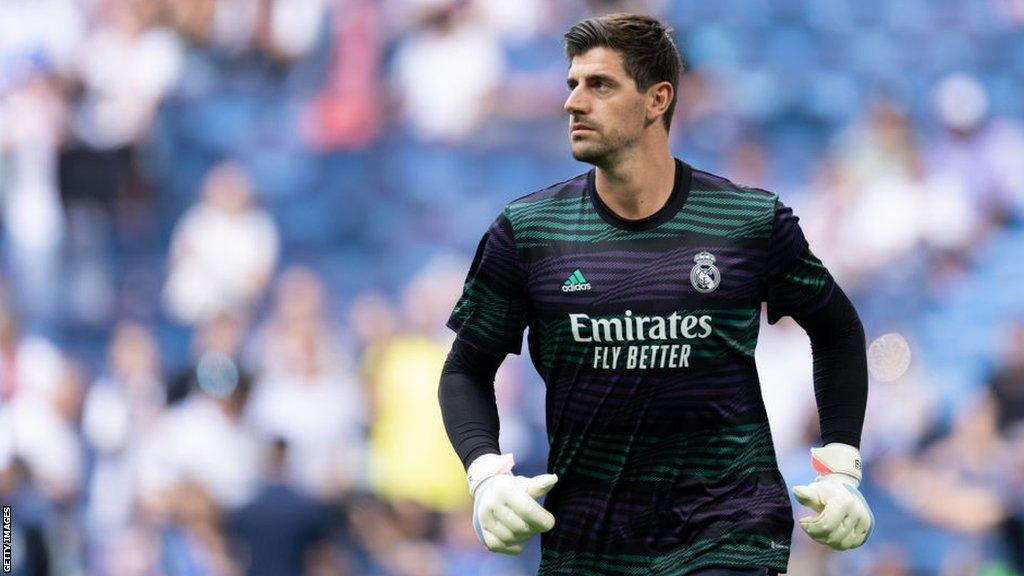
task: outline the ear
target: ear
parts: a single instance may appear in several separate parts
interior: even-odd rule
[[[671,103],[674,96],[674,90],[670,82],[664,81],[651,85],[647,91],[647,108],[646,115],[648,121],[652,121],[665,113]]]

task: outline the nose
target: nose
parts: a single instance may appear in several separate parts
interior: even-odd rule
[[[564,104],[565,111],[572,116],[577,116],[586,114],[587,108],[586,98],[584,97],[580,86],[575,87],[577,88],[572,89]]]

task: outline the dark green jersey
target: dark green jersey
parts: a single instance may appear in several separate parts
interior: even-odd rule
[[[786,486],[778,470],[754,360],[762,302],[767,302],[769,321],[810,311],[827,303],[834,283],[820,261],[810,252],[796,218],[774,193],[740,186],[677,161],[676,185],[665,207],[647,219],[630,222],[617,217],[597,198],[592,171],[510,203],[483,237],[449,326],[466,342],[492,354],[519,353],[523,330],[528,326],[531,357],[547,386],[546,421],[550,446],[549,470],[561,479],[544,503],[557,519],[556,528],[542,536],[541,574],[594,574],[679,575],[707,565],[747,565],[786,571],[793,521]]]

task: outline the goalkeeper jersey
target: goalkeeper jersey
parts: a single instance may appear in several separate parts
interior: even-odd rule
[[[771,192],[739,186],[676,160],[675,186],[663,209],[643,220],[623,220],[606,207],[596,193],[594,170],[509,203],[481,239],[460,299],[447,323],[460,339],[486,353],[518,353],[526,327],[531,359],[545,382],[549,470],[561,478],[544,503],[557,519],[554,529],[542,535],[541,575],[615,574],[673,576],[711,565],[760,566],[786,571],[793,523],[786,485],[778,469],[754,359],[762,301],[767,303],[768,321],[812,311],[827,302],[834,284],[828,272],[809,250],[795,215]]]

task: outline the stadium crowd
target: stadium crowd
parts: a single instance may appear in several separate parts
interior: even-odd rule
[[[0,501],[13,507],[15,575],[532,575],[540,558],[536,540],[520,558],[490,554],[475,540],[463,469],[445,437],[436,400],[437,380],[452,337],[444,327],[480,234],[507,201],[587,169],[569,157],[562,104],[565,95],[561,32],[586,13],[644,9],[672,21],[687,66],[671,138],[678,157],[741,183],[776,190],[797,213],[813,248],[856,303],[869,337],[872,378],[864,436],[865,492],[878,522],[865,547],[838,555],[796,534],[790,575],[1024,575],[1024,194],[1024,1],[785,1],[329,0],[0,0]],[[818,441],[808,341],[795,322],[763,327],[757,358],[781,470],[791,485],[811,479],[806,449]],[[527,357],[506,360],[497,379],[502,445],[527,475],[545,470],[544,393]]]

